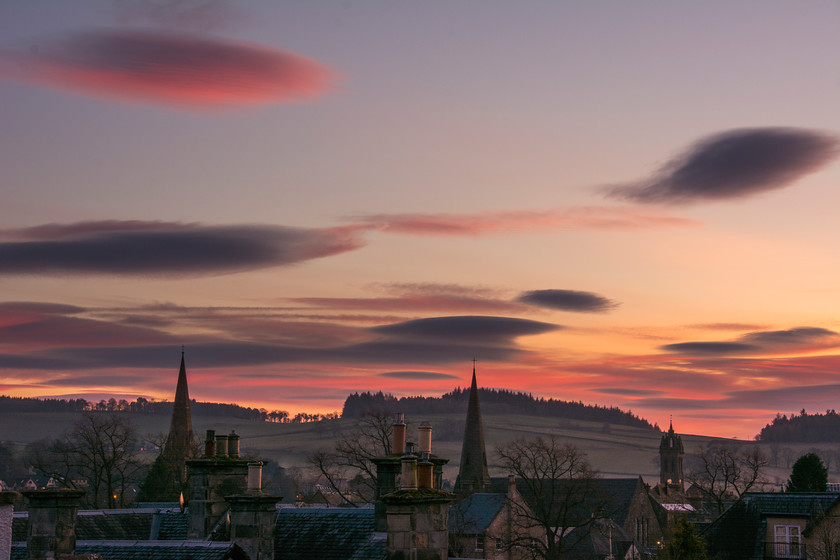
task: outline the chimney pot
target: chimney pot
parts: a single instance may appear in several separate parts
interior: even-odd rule
[[[413,456],[406,455],[402,458],[401,463],[400,490],[416,490],[418,485],[417,482],[417,459]]]
[[[250,462],[248,468],[247,493],[261,493],[261,481],[263,462]]]
[[[228,457],[228,435],[217,435],[216,438],[216,457]]]
[[[214,457],[216,452],[215,435],[215,430],[209,429],[206,431],[205,448],[205,457]]]
[[[425,423],[418,427],[419,436],[419,440],[420,446],[419,451],[422,453],[426,453],[431,454],[431,448],[432,426]]]
[[[406,443],[406,425],[404,421],[404,417],[402,413],[398,413],[396,416],[395,422],[393,426],[393,438],[392,453],[401,455],[405,453]]]
[[[240,436],[233,431],[228,437],[228,456],[232,458],[239,458],[240,455],[239,450],[239,442]]]

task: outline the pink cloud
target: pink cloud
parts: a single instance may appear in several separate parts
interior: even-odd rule
[[[258,45],[191,36],[133,31],[97,31],[71,35],[67,38],[40,46],[28,53],[18,52],[0,52],[0,77],[7,79],[85,93],[91,96],[174,107],[183,109],[194,108],[201,109],[281,102],[291,102],[310,99],[327,90],[334,76],[324,65],[295,54]]]
[[[632,207],[577,207],[573,208],[557,208],[541,211],[506,211],[469,214],[381,214],[356,217],[351,219],[383,232],[409,235],[476,236],[498,233],[547,229],[569,228],[617,231],[654,229],[658,228],[699,226],[699,222],[690,219],[647,212],[642,214]]]

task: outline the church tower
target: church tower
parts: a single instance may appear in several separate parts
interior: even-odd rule
[[[473,493],[492,492],[492,486],[488,471],[483,428],[480,410],[474,360],[473,365],[473,371],[461,458],[459,474],[455,482],[454,493],[461,495],[469,495]]]
[[[659,452],[660,456],[660,482],[663,486],[675,488],[683,492],[684,488],[683,460],[684,458],[684,447],[680,436],[675,433],[672,421],[669,430],[666,434],[662,436]]]
[[[169,432],[163,453],[168,459],[183,463],[184,459],[193,458],[193,431],[191,418],[190,405],[186,374],[184,352],[182,347],[180,367],[177,383]]]

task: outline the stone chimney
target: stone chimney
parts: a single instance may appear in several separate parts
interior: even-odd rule
[[[244,494],[232,495],[225,498],[230,506],[231,533],[230,540],[244,551],[251,560],[274,560],[274,531],[276,519],[276,505],[283,497],[264,494],[261,489],[261,473],[263,464],[259,462],[250,462],[248,466],[248,481],[247,490]]]
[[[374,510],[374,531],[383,533],[387,530],[386,509],[382,497],[397,489],[397,479],[401,472],[401,464],[400,459],[405,451],[406,427],[403,413],[397,413],[392,428],[392,447],[390,455],[373,459],[377,471]]]
[[[207,441],[205,445],[206,456],[198,459],[188,460],[186,464],[189,468],[189,517],[188,538],[205,539],[227,512],[230,506],[224,497],[246,493],[250,461],[238,458],[238,435],[236,446],[237,457],[229,456],[228,442],[229,436],[215,435],[215,449]],[[214,435],[208,429],[208,438]]]
[[[377,473],[375,501],[374,530],[381,533],[388,531],[386,506],[383,497],[398,490],[398,479],[402,474],[403,465],[402,460],[407,451],[413,455],[413,444],[406,444],[406,426],[403,414],[397,413],[393,427],[392,452],[389,456],[373,459]],[[418,463],[416,456],[414,465],[416,485],[424,486],[424,469],[427,468],[426,462],[431,463],[432,477],[431,483],[426,487],[440,489],[442,484],[443,474],[443,466],[448,463],[448,459],[442,459],[431,454],[431,426],[424,424],[418,428],[421,451],[425,450],[429,454],[421,453],[424,460]]]
[[[12,524],[13,504],[21,496],[17,492],[7,491],[0,491],[0,560],[4,560],[10,558],[11,552],[12,530]]]
[[[434,488],[434,474],[435,464],[430,460],[431,440],[431,426],[421,426],[420,434],[421,462],[413,452],[413,446],[409,445],[405,455],[399,458],[400,466],[399,489],[383,496],[381,501],[386,514],[387,548],[387,556],[389,560],[446,560],[448,556],[448,518],[449,504],[456,498],[453,494]],[[438,460],[441,469],[446,460]]]
[[[29,501],[29,518],[27,540],[27,557],[32,560],[52,560],[66,554],[72,555],[75,551],[76,539],[75,526],[79,500],[85,495],[83,490],[53,490],[27,491],[22,493]]]

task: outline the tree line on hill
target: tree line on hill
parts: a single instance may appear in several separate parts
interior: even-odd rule
[[[173,403],[169,401],[155,401],[140,397],[133,401],[113,398],[96,402],[83,399],[44,399],[4,396],[0,397],[0,413],[41,412],[124,412],[171,416]],[[190,405],[192,413],[203,415],[269,422],[290,423],[314,422],[338,417],[337,413],[307,413],[303,412],[292,415],[286,411],[244,407],[234,404],[202,402],[191,400]]]
[[[636,427],[658,431],[659,427],[632,413],[615,407],[588,405],[578,402],[557,400],[552,398],[535,398],[533,394],[502,389],[489,389],[479,388],[479,398],[483,412],[494,414],[516,414],[544,416],[598,422]],[[401,412],[410,415],[415,415],[458,412],[466,412],[469,395],[469,388],[458,388],[439,397],[396,397],[381,391],[374,393],[370,392],[354,393],[348,396],[344,404],[341,417],[347,419],[353,419],[367,413],[380,411]]]
[[[835,442],[840,441],[840,415],[833,409],[828,410],[824,413],[808,414],[803,408],[799,415],[793,414],[789,416],[778,414],[770,423],[765,426],[755,438],[758,441],[771,443],[780,442]]]

